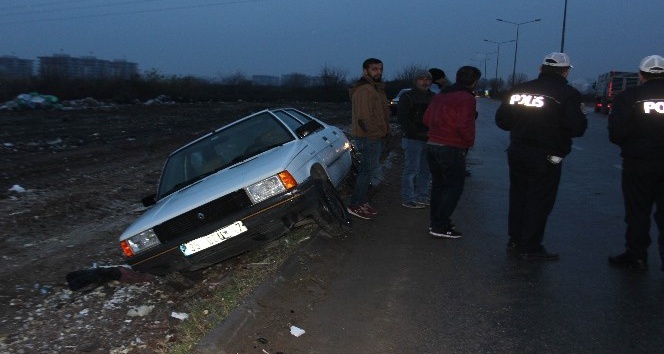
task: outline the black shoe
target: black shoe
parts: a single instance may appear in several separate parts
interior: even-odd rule
[[[535,252],[525,252],[517,253],[517,258],[521,260],[539,260],[554,261],[559,259],[559,254],[545,251],[539,251]]]
[[[624,253],[617,255],[608,257],[608,260],[611,265],[624,268],[640,270],[644,270],[648,268],[647,261],[644,259],[636,258],[626,253]]]
[[[453,227],[451,225],[446,228],[439,229],[437,228],[430,228],[429,232],[432,236],[440,238],[449,238],[453,239],[460,238],[464,235]]]

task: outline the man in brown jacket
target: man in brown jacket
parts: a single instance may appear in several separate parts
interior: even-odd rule
[[[389,133],[389,119],[390,115],[389,106],[382,81],[383,63],[379,59],[369,58],[363,62],[363,76],[351,87],[350,92],[352,107],[352,133],[355,143],[355,147],[360,155],[360,166],[349,205],[347,209],[350,214],[363,219],[369,219],[378,213],[368,202],[368,191],[373,171],[378,168],[385,140]]]

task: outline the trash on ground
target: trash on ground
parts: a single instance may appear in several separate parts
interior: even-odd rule
[[[136,272],[124,266],[110,266],[106,267],[95,267],[88,269],[78,270],[71,272],[66,275],[66,279],[70,290],[74,291],[79,290],[90,285],[97,287],[114,280],[124,283],[134,283],[149,282],[155,279],[153,275]]]
[[[133,307],[128,310],[127,315],[127,316],[132,317],[143,317],[147,315],[153,310],[155,306],[153,305],[142,305],[138,307]]]
[[[305,333],[306,332],[302,329],[295,326],[291,326],[290,329],[291,334],[295,336],[296,337],[298,337]]]
[[[19,185],[14,185],[8,190],[10,191],[20,193],[26,192],[25,188],[24,188]]]
[[[189,315],[185,313],[173,312],[171,313],[171,317],[173,317],[180,320],[185,320],[189,318]]]

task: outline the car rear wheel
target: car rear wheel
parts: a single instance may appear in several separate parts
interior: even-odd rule
[[[340,236],[351,230],[351,220],[349,215],[343,202],[332,185],[329,180],[316,180],[315,185],[318,195],[319,205],[314,214],[314,218],[326,236],[335,237]]]

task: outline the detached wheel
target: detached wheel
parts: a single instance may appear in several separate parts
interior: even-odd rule
[[[315,180],[315,187],[318,194],[319,204],[314,214],[314,218],[318,225],[327,235],[333,237],[340,236],[351,230],[351,220],[344,204],[331,183],[327,180]]]

